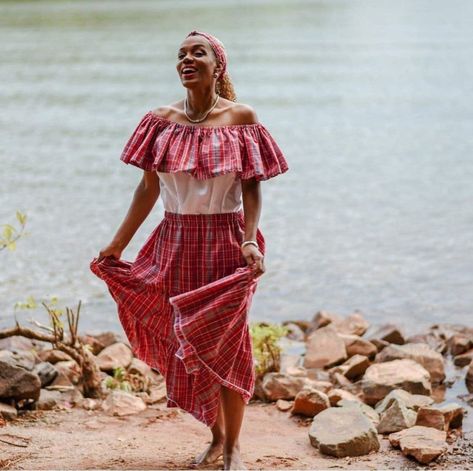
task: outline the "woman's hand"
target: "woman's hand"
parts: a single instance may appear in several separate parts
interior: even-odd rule
[[[103,258],[108,256],[112,256],[117,259],[120,259],[122,253],[125,247],[121,244],[117,242],[112,242],[107,246],[100,251],[97,260],[98,261],[102,260]]]
[[[256,278],[265,272],[264,257],[258,248],[252,244],[249,244],[241,249],[242,254],[248,264],[253,270]]]

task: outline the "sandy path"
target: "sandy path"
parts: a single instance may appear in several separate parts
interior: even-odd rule
[[[21,419],[0,429],[0,438],[4,438],[7,433],[29,438],[28,447],[21,448],[0,442],[0,462],[4,462],[4,469],[39,469],[43,470],[76,469],[189,469],[188,463],[193,456],[205,448],[210,436],[208,429],[190,415],[176,408],[167,409],[161,404],[150,407],[140,414],[121,418],[107,416],[101,411],[88,411],[78,408],[63,410],[34,412],[38,417],[34,420]],[[307,434],[308,426],[303,422],[276,409],[274,405],[255,402],[247,405],[241,438],[242,455],[249,469],[416,469],[417,465],[401,456],[399,452],[391,450],[387,440],[382,440],[382,452],[363,457],[346,459],[324,458],[310,445]],[[454,460],[448,459],[434,466],[443,469],[465,469],[467,462],[460,456]],[[222,469],[223,462],[206,469]],[[5,466],[5,460],[12,460],[12,464]]]

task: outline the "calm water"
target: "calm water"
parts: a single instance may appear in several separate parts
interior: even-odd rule
[[[415,331],[437,321],[473,323],[473,98],[473,37],[471,33],[472,2],[414,1],[259,1],[1,2],[0,137],[0,223],[14,222],[15,209],[27,212],[29,237],[19,242],[17,251],[0,253],[0,326],[13,325],[13,304],[29,295],[39,298],[55,294],[68,306],[82,298],[84,306],[81,324],[84,329],[120,329],[113,302],[103,282],[90,273],[88,263],[110,239],[126,213],[141,171],[118,161],[122,147],[144,112],[185,96],[175,69],[175,58],[180,42],[192,28],[213,32],[227,44],[229,67],[240,101],[251,104],[284,151],[291,167],[288,173],[262,183],[264,200],[260,226],[267,240],[266,273],[261,279],[251,312],[252,319],[277,320],[311,317],[319,308],[346,314],[358,308],[374,323],[392,319]],[[122,256],[132,261],[147,236],[164,215],[160,200]],[[18,313],[25,323],[32,313]]]

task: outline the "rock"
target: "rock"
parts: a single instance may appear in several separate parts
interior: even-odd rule
[[[430,379],[432,383],[441,383],[445,378],[445,370],[443,358],[441,354],[431,349],[428,345],[419,343],[415,344],[395,345],[389,345],[376,356],[376,362],[383,362],[402,359],[410,359],[415,361],[424,367],[430,374]]]
[[[101,403],[99,400],[91,398],[84,398],[84,399],[81,404],[81,407],[86,410],[97,410],[101,408]]]
[[[326,311],[318,311],[312,320],[312,323],[316,329],[318,329],[326,326],[334,322],[341,322],[343,319],[340,315],[332,313],[330,313]]]
[[[324,393],[328,393],[333,387],[332,383],[328,381],[313,380],[313,379],[306,378],[305,381],[304,386],[310,388],[315,389]]]
[[[337,406],[340,401],[344,400],[361,402],[362,401],[358,397],[351,393],[342,389],[333,389],[328,392],[328,396],[331,406]]]
[[[380,420],[379,414],[371,407],[365,404],[358,399],[352,400],[343,399],[337,403],[337,407],[354,407],[358,409],[372,422],[375,427],[377,426]]]
[[[337,457],[356,456],[366,455],[372,451],[378,451],[380,447],[377,433],[375,428],[369,419],[358,409],[354,407],[337,407],[327,409],[321,412],[313,419],[309,432],[309,436],[312,446],[318,448],[321,453]]]
[[[445,354],[448,350],[446,341],[435,334],[431,332],[429,333],[411,336],[407,339],[406,343],[416,343],[427,344],[430,348],[439,353]]]
[[[165,383],[163,383],[159,385],[154,385],[150,386],[149,391],[148,397],[145,402],[148,404],[153,404],[161,401],[167,398],[167,392]]]
[[[289,400],[294,399],[296,395],[306,383],[306,379],[303,377],[294,377],[281,373],[272,372],[265,375],[262,382],[262,389],[266,398],[271,401],[276,401],[279,399],[284,399]]]
[[[330,403],[327,395],[324,393],[315,389],[305,387],[296,394],[292,411],[293,414],[299,414],[310,417],[314,417],[322,411],[330,407]]]
[[[107,345],[106,345],[93,336],[89,335],[84,335],[79,337],[83,344],[88,346],[92,354],[96,356],[107,346],[110,345],[108,341],[111,341],[111,344],[120,341],[114,338],[113,342],[111,337],[107,340]]]
[[[380,420],[377,428],[379,433],[384,434],[396,432],[415,426],[417,414],[414,410],[406,407],[403,402],[395,398],[391,402],[390,406],[386,408],[380,416]]]
[[[473,391],[473,363],[471,363],[468,368],[465,378],[465,382],[468,390],[471,394]]]
[[[354,392],[354,384],[348,379],[345,376],[338,372],[332,372],[331,378],[332,380],[333,385],[337,388],[348,390],[350,392]]]
[[[378,353],[382,351],[383,349],[389,345],[390,345],[389,342],[384,341],[384,340],[377,339],[373,339],[369,341],[377,348],[377,351]]]
[[[280,354],[280,363],[279,372],[284,373],[291,375],[301,376],[300,371],[304,370],[305,371],[304,367],[300,366],[301,360],[304,358],[299,354],[290,354],[286,351],[283,350]],[[302,369],[296,374],[291,373],[290,370],[296,370],[298,369]]]
[[[5,350],[0,350],[0,360],[8,363],[14,366],[21,367],[29,371],[32,370],[36,362],[36,358],[35,354],[29,351],[23,350],[17,350],[13,351]]]
[[[304,367],[309,368],[327,368],[342,362],[347,359],[347,355],[344,341],[338,336],[336,330],[330,325],[316,330],[309,335],[307,339],[307,348],[304,359]]]
[[[62,401],[61,392],[53,390],[41,389],[40,395],[39,399],[35,402],[35,408],[38,410],[52,410]]]
[[[2,418],[6,420],[12,420],[16,418],[18,414],[16,408],[8,404],[0,402],[0,418]]]
[[[403,389],[411,393],[416,394],[431,395],[430,375],[423,367],[413,360],[405,359],[407,360],[396,360],[372,365],[367,369],[362,381],[362,386],[365,402],[370,405],[374,405],[385,397],[388,393],[394,389]]]
[[[452,356],[456,356],[462,354],[466,352],[473,346],[472,337],[468,335],[460,334],[456,334],[449,338],[447,343]]]
[[[281,324],[288,329],[288,331],[287,338],[298,341],[304,341],[305,337],[305,333],[304,332],[301,328],[300,326],[293,322],[289,322]]]
[[[39,357],[41,361],[46,362],[53,364],[54,364],[60,361],[69,361],[73,359],[66,353],[60,350],[54,349],[48,349],[42,351],[38,353],[38,357]]]
[[[290,366],[285,369],[284,373],[285,373],[290,376],[305,377],[307,377],[307,369],[301,366]]]
[[[58,374],[57,369],[50,363],[46,362],[43,362],[36,364],[32,371],[39,376],[41,383],[41,387],[47,386],[49,384],[55,379]]]
[[[458,428],[462,426],[464,411],[462,407],[457,404],[449,404],[444,406],[439,406],[421,407],[418,411],[416,425],[435,428],[446,432],[451,428]]]
[[[390,407],[394,400],[401,402],[408,408],[417,411],[420,407],[427,406],[431,405],[434,401],[431,397],[425,395],[411,394],[405,390],[399,389],[393,389],[383,400],[376,404],[375,408],[378,413],[381,414]]]
[[[116,343],[123,343],[123,338],[115,332],[109,331],[105,332],[104,332],[97,334],[86,334],[85,338],[86,337],[91,337],[95,339],[101,344],[102,344],[104,348],[108,347]]]
[[[74,385],[70,378],[62,371],[60,371],[55,378],[49,385],[45,386],[43,386],[47,389],[59,389],[67,387],[73,387]]]
[[[28,371],[23,368],[14,366],[8,363],[0,361],[0,398],[14,398],[15,400],[26,399],[38,400],[40,393],[41,383],[39,377],[34,373]]]
[[[319,381],[331,381],[330,375],[329,374],[327,370],[320,368],[308,368],[307,370],[306,368],[307,376],[310,380],[311,379]]]
[[[340,321],[336,321],[332,323],[338,333],[343,334],[362,336],[369,329],[369,324],[363,316],[359,313],[353,313],[344,319]]]
[[[131,349],[123,343],[115,343],[103,349],[96,358],[99,368],[103,371],[112,371],[116,368],[122,367],[126,369],[131,363],[133,358],[133,354]]]
[[[454,362],[455,366],[462,367],[470,365],[473,359],[473,350],[469,350],[468,352],[461,354],[458,355],[454,357]]]
[[[146,378],[148,377],[151,371],[151,367],[148,364],[141,360],[137,358],[132,358],[132,360],[129,366],[128,367],[127,372],[130,374],[138,374]]]
[[[146,409],[146,404],[142,399],[133,395],[123,391],[116,390],[111,392],[107,398],[102,404],[102,408],[106,414],[114,416],[124,416],[138,413]]]
[[[278,399],[280,400],[276,401],[276,407],[281,411],[285,412],[289,411],[292,407],[293,405],[293,401],[287,401],[282,399]]]
[[[13,336],[0,339],[0,350],[7,350],[12,352],[25,351],[29,352],[34,349],[34,345],[31,339],[21,336]]]
[[[80,381],[81,375],[81,369],[75,360],[71,360],[67,361],[60,361],[55,364],[54,367],[58,372],[58,374],[63,374],[69,379],[72,384],[76,384]]]
[[[367,339],[371,341],[375,340],[379,340],[387,342],[393,344],[397,344],[401,345],[405,343],[405,339],[398,327],[392,324],[386,324],[375,328],[372,332],[368,332]]]
[[[415,426],[390,435],[389,440],[392,446],[399,447],[405,456],[411,456],[421,463],[426,464],[434,460],[447,451],[446,432],[440,431],[429,427]]]
[[[357,379],[363,375],[370,364],[369,360],[366,356],[358,355],[354,355],[346,361],[341,365],[332,368],[329,372],[337,372],[343,375],[347,378],[351,380]]]
[[[369,341],[362,338],[356,335],[338,334],[343,339],[347,353],[347,355],[349,358],[357,354],[365,356],[371,359],[373,359],[378,351],[375,345]]]

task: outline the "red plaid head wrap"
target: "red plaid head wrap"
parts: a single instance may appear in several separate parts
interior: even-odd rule
[[[227,66],[227,57],[224,45],[219,39],[209,33],[193,30],[186,37],[186,38],[190,36],[197,35],[201,35],[207,39],[216,57],[218,62],[222,69],[219,75],[218,79],[223,76],[226,72]]]

